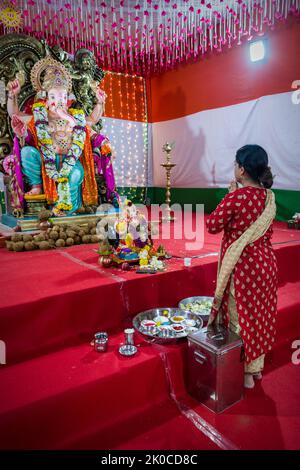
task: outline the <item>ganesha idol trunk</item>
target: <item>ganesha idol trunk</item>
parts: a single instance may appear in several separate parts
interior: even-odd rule
[[[205,327],[197,333],[188,336],[187,388],[191,396],[215,413],[219,413],[240,401],[243,397],[244,367],[244,353],[242,340],[234,333],[220,326],[209,329]]]

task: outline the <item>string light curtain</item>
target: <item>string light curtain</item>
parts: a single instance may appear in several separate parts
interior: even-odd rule
[[[172,69],[176,64],[197,58],[210,51],[221,52],[224,48],[241,43],[243,39],[263,34],[267,27],[274,28],[276,23],[286,19],[290,13],[299,17],[299,8],[300,0],[71,0],[14,0],[14,4],[22,13],[22,31],[40,38],[45,37],[50,45],[60,43],[63,48],[72,53],[80,47],[87,47],[94,51],[101,66],[109,70],[145,76],[154,73]],[[4,30],[8,32],[12,29],[6,26]]]
[[[121,195],[126,195],[134,200],[141,201],[145,199],[147,186],[151,185],[148,162],[150,159],[148,141],[148,132],[146,90],[145,79],[141,77],[115,73],[107,72],[101,84],[101,86],[107,94],[104,117],[102,120],[103,124],[103,131],[109,138],[116,152],[116,159],[114,163],[114,169],[117,186]]]

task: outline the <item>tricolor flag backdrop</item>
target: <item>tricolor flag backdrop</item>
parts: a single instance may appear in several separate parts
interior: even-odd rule
[[[290,19],[287,23],[267,33],[266,44],[266,59],[260,62],[250,62],[248,41],[221,54],[216,54],[192,64],[181,66],[177,69],[151,79],[150,86],[152,110],[149,114],[152,123],[153,159],[153,182],[156,200],[163,200],[163,188],[165,184],[165,178],[160,165],[164,158],[161,148],[166,141],[175,141],[173,159],[176,166],[172,173],[172,197],[174,202],[203,202],[208,212],[212,210],[223,196],[227,186],[233,177],[233,166],[236,150],[246,144],[258,144],[264,147],[268,153],[272,172],[276,175],[274,186],[278,210],[277,217],[282,220],[290,217],[300,209],[300,33],[299,20]]]
[[[224,195],[233,176],[233,166],[236,150],[246,144],[258,144],[264,147],[268,153],[275,180],[274,187],[278,211],[277,218],[284,221],[300,210],[300,29],[298,19],[290,18],[287,22],[276,26],[275,31],[268,31],[264,39],[266,46],[266,59],[260,62],[250,62],[248,41],[220,53],[214,53],[204,58],[150,78],[107,72],[102,85],[108,96],[103,121],[104,131],[109,137],[116,151],[115,170],[117,184],[121,194],[128,194],[132,199],[142,201],[148,196],[153,203],[162,203],[165,196],[165,173],[161,166],[165,157],[161,147],[166,141],[176,143],[171,157],[176,166],[172,172],[172,201],[182,203],[204,203],[206,212],[212,211]]]

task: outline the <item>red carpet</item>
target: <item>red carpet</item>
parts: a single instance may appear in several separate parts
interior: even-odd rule
[[[166,347],[149,345],[142,340],[138,355],[130,359],[121,358],[116,350],[122,339],[121,330],[138,311],[157,306],[175,306],[181,298],[191,295],[212,294],[216,272],[217,255],[192,260],[192,268],[184,268],[182,259],[174,258],[168,262],[168,272],[154,275],[139,275],[135,273],[101,269],[97,263],[96,245],[78,246],[59,251],[46,252],[12,253],[0,249],[1,265],[0,339],[5,341],[7,346],[7,366],[0,366],[0,440],[2,449],[23,448],[213,449],[220,448],[299,449],[300,414],[299,367],[291,362],[291,344],[294,339],[300,339],[299,309],[300,305],[300,232],[286,229],[285,224],[277,223],[273,241],[278,259],[280,275],[278,337],[276,347],[267,360],[266,373],[262,383],[253,390],[248,391],[244,400],[221,415],[215,415],[186,395],[184,383],[184,362],[186,343]],[[101,355],[93,352],[88,342],[94,331],[105,329],[111,333],[108,353]],[[197,255],[207,255],[218,252],[219,238],[207,235],[204,248]],[[172,240],[164,244],[173,255],[181,256],[185,254],[184,241]],[[165,360],[169,364],[171,378],[169,383]],[[170,388],[176,394],[170,397]]]

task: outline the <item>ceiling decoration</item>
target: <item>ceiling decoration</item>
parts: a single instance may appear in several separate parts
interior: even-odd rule
[[[300,0],[85,0],[16,0],[11,3],[22,12],[23,24],[22,31],[40,38],[45,37],[50,45],[58,43],[72,55],[80,47],[86,47],[94,51],[100,66],[115,71],[146,76],[174,68],[177,64],[195,59],[213,51],[219,53],[225,48],[229,48],[255,36],[263,35],[268,28],[274,28],[276,23],[284,21],[291,14],[299,17]],[[11,33],[11,29],[6,26],[5,30]]]

